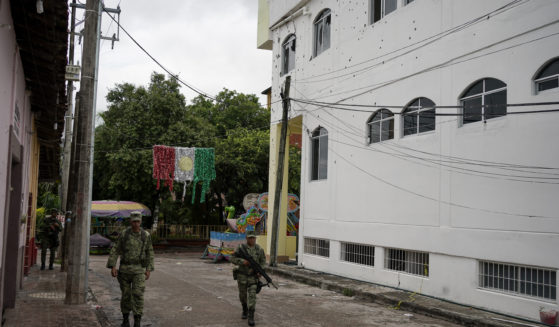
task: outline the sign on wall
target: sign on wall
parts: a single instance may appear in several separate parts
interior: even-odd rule
[[[81,68],[79,65],[67,65],[66,68],[65,79],[71,81],[78,81],[80,80],[80,76]]]

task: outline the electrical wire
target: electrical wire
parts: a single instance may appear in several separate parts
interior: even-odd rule
[[[374,111],[344,107],[338,104],[327,104],[323,102],[319,103],[298,99],[290,98],[290,100],[311,105],[319,106],[322,108],[327,108],[347,111],[358,112],[373,113]],[[532,103],[504,104],[490,105],[484,105],[476,106],[476,108],[500,108],[507,107],[530,106],[536,106],[559,105],[559,102],[536,102]],[[518,111],[511,111],[506,113],[506,115],[523,114],[538,113],[555,112],[559,111],[559,109],[553,108],[555,109]],[[475,114],[459,113],[431,113],[428,114],[422,113],[428,117],[435,116],[475,116]],[[427,110],[441,108],[465,108],[462,106],[427,106],[420,108],[423,110]],[[420,115],[420,113],[412,112],[409,113],[405,112],[390,112],[395,115],[416,116]],[[371,105],[370,108],[390,108],[405,109],[407,106],[383,106]],[[484,113],[484,116],[493,117],[504,116],[504,114],[497,113],[493,114],[489,113]],[[363,107],[367,105],[359,105]]]
[[[489,165],[493,166],[502,167],[525,169],[538,169],[559,170],[559,168],[552,167],[530,166],[497,162],[486,161],[480,160],[474,160],[466,158],[459,157],[445,156],[440,155],[442,154],[431,153],[420,151],[426,154],[437,157],[441,157],[441,156],[460,163],[470,163],[484,165]],[[363,130],[362,128],[355,126],[330,113],[327,111],[323,111],[323,113],[327,114],[345,126],[349,128],[349,130],[344,130],[346,133],[357,136],[361,139],[367,136],[359,132]],[[454,119],[450,120],[446,120],[437,122],[434,124],[436,125],[454,122],[458,122],[458,119]],[[303,107],[302,110],[295,110],[298,111],[307,111],[316,118],[319,118],[311,113],[314,110],[308,110]],[[297,88],[294,88],[296,92],[304,96]],[[426,126],[432,124],[424,124]],[[398,145],[399,146],[405,148],[404,146]],[[533,173],[539,173],[537,172],[530,172]],[[544,174],[550,174],[549,172]],[[412,150],[414,149],[408,148]]]
[[[107,29],[107,36],[111,28],[114,21],[115,20],[111,20]],[[104,43],[105,39],[103,39],[102,38],[100,47],[102,47]],[[117,3],[117,8],[120,7],[121,1],[123,0],[119,0],[118,5]],[[103,0],[102,6],[103,4],[103,8],[105,8],[104,2]]]
[[[227,133],[227,134],[215,136],[210,136],[203,138],[199,138],[195,141],[203,141],[207,142],[218,139],[226,139],[230,137],[240,133],[245,130],[234,130]],[[121,135],[125,137],[142,143],[146,141],[138,137],[133,137],[130,135],[122,132],[117,128],[110,128],[105,125],[105,127],[112,133],[116,133]],[[122,150],[152,150],[153,146],[152,144],[151,146],[131,148],[127,148],[114,150],[98,150],[95,152],[111,153],[118,152]],[[251,131],[262,131],[270,128],[271,124],[278,123],[282,120],[278,120],[262,126],[253,128],[252,127]],[[185,142],[168,145],[169,146],[183,146],[191,144],[191,142],[186,143]]]
[[[400,186],[376,175],[360,167],[342,155],[338,154],[329,144],[328,149],[338,158],[345,162],[352,167],[379,182],[406,193],[411,194],[424,199],[454,207],[488,213],[495,214],[528,218],[558,219],[559,217],[554,217],[542,215],[530,214],[515,213],[498,210],[479,208],[459,203],[438,199]],[[309,129],[303,122],[303,126]]]
[[[209,99],[216,100],[216,96],[211,96],[188,83],[182,80],[178,75],[173,73],[164,66],[154,57],[140,44],[136,40],[135,38],[131,36],[129,32],[106,10],[103,5],[103,11],[112,19],[133,42],[137,46],[153,61],[161,68],[180,83],[196,93],[204,97]]]
[[[418,71],[413,73],[386,81],[375,83],[361,87],[328,94],[321,98],[328,98],[340,95],[348,94],[351,92],[360,91],[334,102],[339,103],[365,94],[382,88],[395,83],[401,81],[430,72],[449,67],[474,60],[518,47],[524,45],[540,41],[555,36],[559,35],[559,32],[557,32],[533,39],[519,43],[472,57],[459,60],[460,59],[495,46],[497,44],[502,43],[511,39],[516,38],[543,28],[557,23],[559,20],[555,20],[551,22],[522,33],[516,35],[498,42],[472,51],[466,54],[455,57],[444,62]],[[319,92],[315,93],[318,95],[328,90],[328,87],[321,87]],[[348,79],[336,82],[337,85],[341,84]],[[311,100],[320,100],[314,96],[313,96]]]
[[[467,175],[520,182],[547,184],[559,184],[559,182],[549,182],[545,180],[559,180],[557,177],[546,177],[519,175],[504,174],[477,170],[466,168],[458,167],[451,164],[462,164],[462,162],[453,161],[438,159],[424,158],[410,155],[400,151],[392,149],[392,151],[395,151],[399,153],[388,152],[380,150],[375,147],[368,147],[358,146],[334,139],[331,141],[364,150],[375,152],[398,158],[399,159],[431,168],[437,168],[432,165],[443,167],[450,168],[445,170],[462,174]],[[489,166],[489,168],[515,171],[532,174],[543,174],[541,173],[517,169]],[[320,120],[330,126],[335,131],[341,131],[333,126],[324,121],[319,118],[315,117],[318,120]],[[488,169],[487,165],[471,163],[466,163],[469,165],[481,166]],[[345,136],[358,144],[362,143],[356,140],[346,135]],[[415,161],[413,160],[423,161],[429,163],[430,165]],[[379,145],[385,145],[381,141]],[[552,175],[558,176],[559,174],[549,174]]]
[[[482,15],[462,24],[413,43],[386,53],[343,68],[304,78],[298,79],[298,83],[311,83],[325,81],[330,79],[314,81],[308,81],[315,78],[332,74],[352,68],[373,61],[409,48],[427,41],[431,41],[430,42],[423,44],[418,47],[397,56],[384,60],[380,63],[372,66],[365,67],[365,69],[369,69],[385,63],[409,53],[415,51],[447,36],[463,30],[485,20],[498,15],[516,7],[516,6],[524,4],[530,1],[514,0],[503,6],[492,11]],[[360,69],[349,73],[331,78],[332,79],[357,73],[364,69]]]
[[[548,177],[529,176],[502,174],[479,171],[452,166],[446,164],[453,164],[485,167],[486,168],[499,169],[524,173],[543,175],[559,176],[559,174],[555,173],[545,172],[545,170],[559,170],[559,168],[553,167],[532,166],[488,161],[478,160],[459,157],[448,156],[417,150],[399,145],[395,143],[387,143],[379,142],[380,145],[387,147],[393,146],[414,151],[436,157],[436,159],[421,157],[400,152],[408,158],[416,159],[438,164],[452,168],[484,174],[491,174],[496,176],[500,176],[522,178],[547,179],[556,179]],[[350,124],[351,130],[347,130],[341,129],[336,126],[329,123],[311,113],[308,114],[337,131],[345,132],[347,137],[359,144],[365,135],[355,131],[360,129]],[[350,138],[347,134],[359,137],[358,140]],[[373,148],[369,148],[371,151],[382,152]],[[332,115],[333,118],[340,120],[339,118]],[[544,170],[544,172],[540,171],[531,171],[534,170]],[[399,151],[392,148],[391,151]],[[392,155],[392,153],[386,153]],[[440,164],[444,162],[445,164]]]

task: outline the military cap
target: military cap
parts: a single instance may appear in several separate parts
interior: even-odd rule
[[[248,238],[252,237],[256,237],[257,236],[255,231],[253,230],[249,231],[246,232],[246,237]]]
[[[130,217],[130,221],[141,221],[142,219],[142,217],[141,212],[137,211],[133,211],[132,213],[131,211]]]

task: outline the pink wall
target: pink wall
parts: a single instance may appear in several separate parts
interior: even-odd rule
[[[0,257],[0,271],[4,265],[4,258],[3,253],[5,244],[4,231],[7,226],[6,207],[6,193],[7,189],[10,152],[9,135],[10,127],[14,122],[14,111],[16,104],[19,108],[19,132],[17,136],[19,143],[24,147],[21,165],[23,165],[22,188],[21,194],[11,194],[21,198],[21,214],[27,213],[27,208],[29,189],[29,173],[31,142],[31,121],[32,117],[30,105],[29,95],[25,87],[25,77],[21,59],[17,47],[11,14],[9,1],[0,1]],[[25,225],[21,225],[19,247],[24,246],[25,238]]]
[[[0,125],[0,230],[2,237],[5,226],[6,190],[9,154],[9,128],[12,121],[13,110],[12,106],[13,98],[13,82],[16,53],[15,33],[13,28],[13,24],[10,12],[9,1],[0,1],[0,23],[5,25],[0,26]],[[0,241],[0,254],[3,252],[4,240]],[[3,260],[0,260],[0,269],[2,269]]]

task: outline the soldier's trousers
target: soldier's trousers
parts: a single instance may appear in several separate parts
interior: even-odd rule
[[[47,250],[50,249],[50,255],[49,262],[49,266],[52,266],[54,263],[55,258],[56,254],[57,247],[50,247],[47,245],[45,245],[41,247],[41,265],[44,266],[45,266],[47,253]]]
[[[143,311],[145,283],[145,273],[137,274],[132,274],[122,273],[119,271],[118,275],[118,279],[122,295],[121,298],[121,312],[124,314],[128,314],[132,311],[134,315],[142,315]]]
[[[257,278],[253,276],[248,276],[243,274],[239,274],[237,278],[239,294],[239,298],[242,305],[247,305],[249,310],[254,310],[256,305]]]

